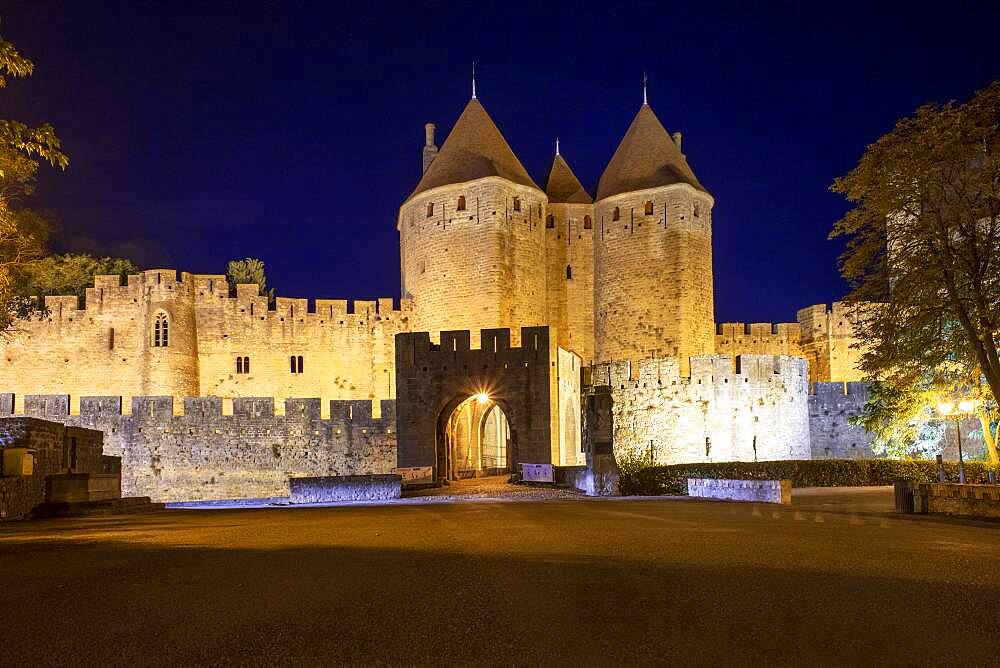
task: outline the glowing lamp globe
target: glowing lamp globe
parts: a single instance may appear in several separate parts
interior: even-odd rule
[[[954,405],[949,402],[943,402],[937,405],[937,411],[943,415],[948,415],[952,413],[954,409]]]
[[[966,413],[972,412],[975,406],[975,402],[971,400],[962,400],[958,405],[959,410]]]

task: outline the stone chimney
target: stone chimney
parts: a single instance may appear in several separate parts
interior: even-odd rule
[[[683,154],[682,147],[682,135],[680,131],[676,131],[672,133],[672,138],[678,150]]]
[[[436,125],[428,122],[425,126],[425,145],[423,148],[423,172],[426,172],[438,152],[438,148],[435,144],[435,133]]]

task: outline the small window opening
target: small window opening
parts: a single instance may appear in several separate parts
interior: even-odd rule
[[[592,220],[591,216],[587,215],[584,218],[584,229],[592,229]]]
[[[551,213],[546,216],[546,228],[551,229],[555,227],[555,222],[554,217]]]
[[[572,273],[572,269],[570,265],[567,265],[566,270],[566,278],[567,280],[571,280],[573,278]]]
[[[520,198],[515,197],[513,201],[513,211],[518,212],[522,211],[521,210],[521,203]]]
[[[113,350],[115,343],[115,331],[113,327],[109,328],[108,339],[109,350]]]
[[[464,195],[463,196],[459,196],[457,206],[457,211],[466,211],[466,199]]]
[[[427,217],[429,218],[433,216],[434,214],[434,203],[432,202],[427,204]]]
[[[619,207],[615,207],[613,211],[613,216],[611,220],[616,221],[620,220],[620,209]]]
[[[167,317],[165,313],[159,313],[156,317],[154,323],[153,342],[155,347],[168,347],[169,341],[169,325]]]
[[[653,213],[653,202],[651,201],[647,201],[645,202],[644,213],[646,215],[652,215]]]

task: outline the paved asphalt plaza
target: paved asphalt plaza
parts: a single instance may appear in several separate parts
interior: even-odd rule
[[[891,490],[798,490],[792,507],[672,499],[490,499],[389,506],[248,509],[170,510],[147,515],[13,523],[0,526],[0,665],[362,663],[671,664],[987,664],[1000,662],[1000,524],[891,514]]]

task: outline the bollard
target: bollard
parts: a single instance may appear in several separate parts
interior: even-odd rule
[[[912,486],[910,480],[897,480],[894,482],[895,510],[898,513],[905,513],[910,514],[914,513],[914,495]]]

